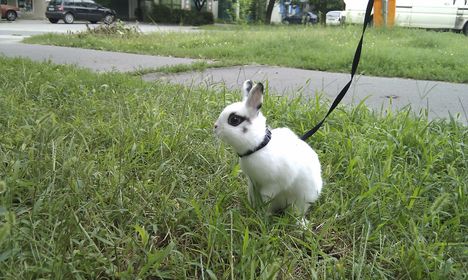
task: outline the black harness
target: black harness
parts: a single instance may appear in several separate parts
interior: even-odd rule
[[[270,142],[271,138],[271,132],[268,127],[267,129],[266,127],[266,133],[263,140],[256,148],[249,150],[243,154],[239,154],[238,153],[239,157],[243,157],[248,156],[262,149],[263,148]]]

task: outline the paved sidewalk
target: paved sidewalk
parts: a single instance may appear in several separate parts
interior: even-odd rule
[[[0,44],[0,53],[9,57],[25,57],[39,62],[46,61],[50,61],[57,64],[69,64],[99,72],[110,71],[126,72],[139,70],[147,68],[159,68],[165,66],[184,64],[190,64],[198,60],[192,59],[143,55],[103,51],[76,48],[52,46],[35,45],[16,43],[9,43],[7,44]]]
[[[38,61],[51,61],[58,64],[71,64],[90,69],[94,71],[114,71],[125,72],[151,68],[156,68],[181,64],[189,64],[198,60],[190,59],[154,56],[131,54],[85,49],[62,47],[24,44],[20,43],[24,38],[33,35],[48,33],[74,33],[87,30],[87,24],[91,29],[100,25],[98,24],[89,24],[86,22],[79,22],[72,24],[52,24],[45,20],[19,20],[14,22],[2,22],[0,25],[0,55],[12,57],[23,57]],[[198,28],[187,26],[161,25],[127,22],[126,25],[131,26],[137,26],[143,33],[158,32],[179,32],[182,34],[185,32],[198,32]]]
[[[359,76],[355,80],[343,102],[347,104],[356,104],[364,100],[366,105],[377,111],[384,110],[390,107],[397,110],[409,106],[416,115],[427,108],[429,119],[442,118],[458,115],[461,123],[468,124],[468,84],[459,84],[442,82],[413,80],[406,79]],[[174,83],[220,87],[226,87],[232,89],[239,89],[243,81],[247,79],[264,82],[268,81],[270,92],[276,94],[314,96],[319,92],[325,94],[331,101],[349,79],[349,74],[332,73],[280,67],[262,66],[243,66],[215,69],[211,69],[201,72],[175,74],[171,75],[152,74],[144,75],[143,79],[149,81],[157,79],[161,79]],[[124,72],[172,65],[193,63],[198,60],[190,59],[142,55],[53,46],[31,45],[11,42],[0,44],[0,55],[12,57],[25,57],[38,61],[49,60],[54,63],[61,64],[72,64],[95,71],[117,71]]]
[[[461,84],[433,81],[412,80],[410,79],[357,76],[343,101],[346,104],[358,104],[364,100],[365,104],[371,108],[378,111],[390,108],[397,110],[410,106],[413,112],[417,114],[427,109],[429,119],[442,118],[448,118],[450,114],[454,116],[460,114],[460,122],[468,125],[468,84]],[[275,94],[294,96],[301,95],[310,97],[322,93],[332,101],[349,80],[350,74],[324,72],[281,67],[261,66],[241,66],[227,68],[211,69],[201,72],[166,75],[156,74],[147,74],[142,77],[146,80],[163,79],[173,83],[179,83],[187,85],[200,85],[212,87],[226,87],[230,89],[240,89],[244,80],[249,79],[268,83],[269,90]]]

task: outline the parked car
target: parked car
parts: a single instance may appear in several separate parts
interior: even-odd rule
[[[344,24],[345,20],[344,13],[341,11],[329,11],[326,15],[326,25],[339,25]]]
[[[0,5],[1,13],[1,17],[2,19],[6,19],[9,21],[15,21],[19,14],[19,8],[17,7],[5,4],[3,4],[3,0]]]
[[[65,23],[70,24],[77,20],[84,20],[89,21],[92,23],[97,23],[98,21],[102,21],[107,24],[111,23],[115,20],[116,12],[108,8],[102,6],[96,3],[92,0],[51,0],[47,7],[46,14],[45,14],[51,23],[56,23],[60,20],[63,20]]]
[[[387,22],[394,22],[395,26],[429,29],[448,30],[453,30],[462,32],[468,36],[468,0],[441,0],[437,1],[419,0],[396,0],[394,9],[393,18],[387,18]],[[345,4],[345,13],[347,23],[353,23],[362,24],[368,2],[368,0],[344,0]],[[392,10],[389,6],[389,11]]]
[[[301,13],[297,13],[289,16],[287,16],[283,19],[283,23],[290,24],[297,24],[310,23],[314,24],[318,22],[318,16],[315,14],[311,12],[305,12]]]

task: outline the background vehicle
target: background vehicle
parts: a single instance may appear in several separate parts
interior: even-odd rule
[[[0,3],[1,17],[2,19],[6,19],[9,21],[15,21],[18,16],[19,8],[14,6],[8,5],[7,6],[6,1],[1,1]]]
[[[396,26],[413,27],[430,29],[453,30],[462,31],[468,36],[468,0],[396,0],[395,16],[394,20]],[[344,0],[346,6],[345,10],[346,20],[349,23],[363,23],[364,15],[368,0]]]
[[[314,24],[318,22],[318,18],[317,15],[311,12],[305,12],[301,13],[297,13],[289,16],[287,16],[283,19],[283,23],[290,24],[297,24],[310,23]]]
[[[45,14],[51,23],[56,23],[60,20],[63,20],[65,23],[70,24],[77,20],[84,20],[92,22],[90,23],[95,23],[99,21],[103,21],[104,23],[109,24],[113,22],[116,16],[116,12],[108,8],[102,6],[96,3],[92,0],[51,0],[48,6]]]
[[[329,11],[326,15],[326,25],[340,25],[344,23],[345,21],[345,16],[343,16],[344,11]]]

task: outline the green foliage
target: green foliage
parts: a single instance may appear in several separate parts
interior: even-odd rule
[[[150,20],[159,23],[181,24],[184,25],[192,25],[196,26],[200,25],[213,24],[214,22],[214,18],[212,13],[207,11],[186,10],[180,9],[171,9],[170,7],[163,5],[158,5],[152,4],[152,12],[148,16]]]
[[[221,21],[228,22],[232,22],[234,21],[236,16],[235,13],[235,5],[234,1],[230,0],[219,0],[218,3],[218,20]]]
[[[97,74],[75,68],[0,57],[0,228],[0,279],[95,279],[99,278],[144,279],[402,279],[466,279],[468,275],[466,263],[468,188],[467,128],[454,122],[428,122],[424,115],[414,117],[409,111],[397,112],[386,110],[371,112],[362,104],[353,108],[341,107],[332,114],[324,126],[310,141],[321,158],[325,187],[320,200],[312,205],[309,230],[302,230],[290,213],[275,218],[250,207],[246,198],[246,183],[239,171],[237,156],[213,137],[212,124],[226,104],[239,100],[239,92],[229,92],[224,89],[188,88],[158,82],[150,84],[125,74]],[[262,109],[272,127],[286,126],[301,134],[325,115],[329,105],[318,96],[311,99],[278,97],[268,92]]]
[[[238,0],[239,2],[239,19],[245,22],[249,22],[249,21],[252,17],[250,7],[251,7],[251,3],[256,0]]]
[[[184,33],[184,37],[177,33],[158,33],[143,35],[137,40],[127,40],[115,37],[107,38],[88,36],[85,40],[75,35],[46,34],[26,39],[27,43],[37,43],[159,55],[200,58],[216,60],[226,65],[259,64],[274,65],[308,69],[349,73],[352,59],[360,34],[360,26],[329,27],[311,26],[230,26],[224,27],[207,27],[205,32]],[[395,29],[368,29],[365,38],[361,61],[358,70],[362,74],[377,76],[402,77],[430,80],[468,83],[468,52],[465,51],[468,37],[450,32],[437,32],[414,29],[393,28]]]
[[[249,13],[250,21],[255,22],[263,22],[265,21],[267,0],[253,0],[250,2]]]

